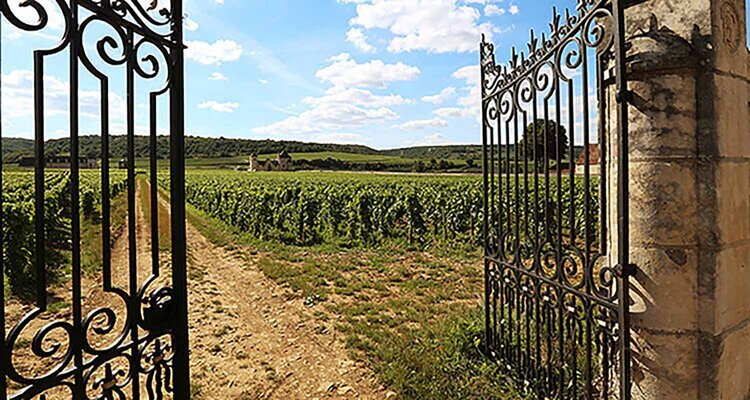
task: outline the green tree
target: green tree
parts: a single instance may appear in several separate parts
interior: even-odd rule
[[[538,119],[527,126],[524,136],[519,144],[525,151],[528,159],[534,160],[538,166],[542,166],[545,160],[545,153],[549,160],[555,160],[558,154],[561,160],[565,158],[568,145],[567,131],[563,126],[552,120]],[[536,140],[533,139],[536,131]]]

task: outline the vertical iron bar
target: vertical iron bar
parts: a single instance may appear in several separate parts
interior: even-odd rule
[[[150,185],[151,230],[152,275],[159,276],[159,255],[160,251],[159,230],[158,194],[157,165],[157,96],[153,92],[150,96]]]
[[[70,131],[71,201],[72,276],[72,315],[75,334],[71,337],[71,345],[74,351],[74,362],[76,369],[74,380],[75,384],[73,391],[75,397],[83,397],[83,377],[82,373],[83,361],[83,351],[82,344],[83,340],[82,315],[81,280],[81,257],[80,188],[79,116],[79,68],[78,59],[79,49],[77,40],[71,39],[69,46],[69,67],[70,83],[69,87],[70,105],[69,125]],[[77,0],[70,0],[70,24],[78,30],[78,7]]]
[[[4,289],[0,300],[0,311],[2,315],[0,322],[0,400],[7,400],[7,395],[6,391],[7,382],[6,378],[7,374],[7,368],[9,364],[9,356],[7,351],[6,340],[5,316],[6,294]],[[4,164],[2,157],[3,151],[2,141],[3,133],[2,123],[0,123],[0,277],[5,283],[5,253],[4,220],[3,178]],[[0,36],[0,89],[2,86],[2,39]],[[2,115],[3,103],[2,90],[0,90],[0,119]],[[2,32],[2,13],[0,10],[0,32]]]
[[[597,55],[597,85],[598,107],[598,132],[600,164],[599,179],[599,205],[600,209],[599,220],[599,248],[600,254],[604,255],[608,254],[607,244],[608,210],[608,206],[607,201],[608,197],[607,188],[607,138],[606,129],[607,103],[606,90],[604,84],[604,53]]]
[[[102,239],[103,287],[105,291],[110,291],[112,287],[111,262],[111,203],[110,174],[110,166],[109,125],[109,88],[108,79],[102,75],[100,84],[101,130],[101,146],[102,168],[101,174],[102,196]]]
[[[508,181],[507,179],[508,175],[507,158],[504,154],[503,149],[505,145],[506,153],[509,145],[508,141],[503,142],[503,126],[501,110],[501,102],[502,98],[500,94],[496,94],[493,98],[498,110],[496,123],[498,148],[497,167],[498,171],[497,178],[498,192],[497,196],[498,208],[498,218],[496,230],[496,234],[498,239],[498,258],[501,261],[494,265],[496,269],[497,288],[493,285],[493,290],[498,290],[494,295],[496,309],[499,302],[499,309],[500,317],[497,316],[498,310],[494,309],[495,315],[495,330],[497,346],[501,348],[498,352],[502,357],[506,357],[508,345],[505,327],[506,299],[504,291],[506,290],[505,283],[503,279],[505,267],[502,262],[506,261],[504,249],[504,235],[506,228],[510,223],[510,212],[508,209],[507,187]],[[506,135],[507,133],[507,123],[506,125]]]
[[[42,51],[36,50],[34,54],[34,100],[35,142],[34,146],[35,158],[35,251],[37,302],[37,307],[41,310],[46,310],[47,306],[46,289],[46,262],[45,251],[46,247],[45,238],[45,207],[44,203],[45,181],[45,147],[44,138],[45,134],[44,115],[44,64]]]
[[[592,237],[591,232],[592,226],[590,204],[591,199],[590,164],[590,140],[589,105],[588,92],[589,88],[588,49],[583,45],[582,58],[582,107],[583,111],[584,171],[584,224],[585,246],[583,268],[586,294],[592,294],[592,280],[594,267],[591,263]],[[590,301],[586,298],[584,305],[586,351],[585,370],[585,398],[589,400],[593,397],[592,344],[592,330],[593,312]],[[581,30],[581,41],[585,40],[585,32]]]
[[[489,208],[488,187],[489,183],[488,174],[487,128],[488,124],[487,117],[487,100],[484,99],[484,88],[483,83],[485,79],[485,75],[483,63],[483,52],[484,42],[480,46],[479,60],[480,68],[480,82],[482,89],[480,94],[482,103],[482,162],[483,184],[483,221],[482,238],[484,269],[484,276],[485,290],[484,294],[485,308],[485,337],[486,355],[492,354],[492,345],[491,341],[492,337],[490,329],[490,287],[489,264],[487,251],[488,241],[488,229],[489,219],[488,212]]]
[[[569,232],[570,246],[576,249],[576,244],[577,234],[576,230],[575,199],[576,201],[575,192],[576,169],[575,148],[575,103],[573,78],[568,81],[568,119],[570,143],[569,144],[569,191],[570,197],[569,214],[570,234]]]
[[[554,125],[555,133],[556,184],[557,182],[556,192],[557,196],[555,200],[557,211],[556,226],[557,224],[556,257],[556,275],[560,283],[564,282],[563,278],[564,270],[562,263],[562,191],[561,148],[559,127],[561,126],[561,109],[560,105],[561,97],[561,91],[560,76],[555,76],[555,111],[556,121]],[[558,392],[561,399],[565,399],[565,369],[564,334],[564,292],[561,288],[557,288],[558,312],[558,372],[559,376],[558,385]]]
[[[135,174],[135,137],[135,80],[134,73],[135,63],[134,34],[132,30],[128,30],[127,35],[127,70],[126,74],[127,96],[127,146],[128,218],[129,281],[130,315],[135,316],[140,314],[140,306],[138,298],[138,283],[136,225],[136,208],[135,203],[136,199]],[[132,343],[131,348],[134,365],[132,380],[132,395],[134,399],[140,399],[140,385],[138,369],[139,362],[138,331],[138,324],[133,322],[130,328],[130,334]]]
[[[534,226],[534,270],[537,275],[534,279],[534,294],[535,300],[534,313],[535,335],[535,350],[533,370],[536,398],[542,398],[540,376],[542,371],[541,346],[541,291],[542,285],[541,280],[537,278],[543,274],[542,270],[540,256],[541,251],[540,242],[540,222],[539,217],[540,213],[539,200],[539,185],[537,137],[538,131],[537,123],[538,115],[538,94],[534,82],[532,82],[532,88],[533,92],[532,101],[532,113],[533,161],[534,189],[534,216],[533,220]]]
[[[628,102],[628,90],[626,62],[625,35],[624,0],[613,0],[613,10],[616,34],[615,64],[617,99],[617,117],[618,121],[617,132],[619,142],[618,151],[618,262],[621,273],[619,297],[620,315],[619,325],[621,338],[620,347],[621,366],[620,371],[620,381],[621,400],[630,400],[631,396],[630,390],[631,384],[630,316],[629,311],[630,290],[629,273],[630,268],[629,251],[629,175]]]
[[[544,241],[549,243],[552,239],[551,237],[552,233],[550,227],[550,220],[553,210],[550,209],[550,180],[549,165],[550,155],[548,151],[549,136],[550,134],[548,127],[549,117],[549,96],[545,96],[544,103],[544,115],[543,136],[544,172],[545,189],[544,212],[544,218],[545,234]]]
[[[170,93],[171,134],[170,138],[171,152],[171,197],[173,276],[176,318],[173,339],[175,350],[173,365],[177,378],[174,383],[174,395],[176,399],[188,399],[190,394],[188,318],[188,306],[186,248],[185,178],[184,140],[184,70],[183,27],[183,7],[182,0],[172,0],[172,16],[174,14],[172,42],[176,45],[172,51],[174,66],[172,87]]]

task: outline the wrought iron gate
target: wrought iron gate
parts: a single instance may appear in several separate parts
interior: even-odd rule
[[[33,64],[33,90],[34,168],[33,201],[34,249],[30,257],[33,264],[28,270],[33,277],[33,304],[19,306],[6,293],[3,297],[2,347],[0,351],[0,399],[63,398],[88,399],[189,398],[184,185],[184,104],[182,0],[0,0],[0,23],[22,35],[37,37],[59,34],[59,43],[51,47],[33,49],[29,56]],[[97,88],[84,94],[96,100],[99,125],[93,132],[100,151],[99,188],[101,204],[96,219],[102,231],[95,244],[101,252],[101,263],[92,271],[82,271],[82,226],[87,199],[81,194],[83,169],[81,151],[82,83],[84,77]],[[52,156],[45,151],[46,127],[50,113],[45,112],[45,97],[50,79],[46,74],[62,56],[66,60],[67,122],[63,124],[70,142],[67,166],[53,165]],[[150,176],[150,210],[151,234],[144,247],[138,240],[137,202],[136,140],[146,142],[150,154],[147,172]],[[64,175],[69,198],[66,208],[52,212],[68,213],[67,244],[50,244],[49,207],[44,206],[51,179]],[[49,280],[49,247],[62,246],[69,256],[68,292],[60,303],[68,312],[51,309],[52,284]],[[156,134],[161,129],[169,133],[170,216],[161,218],[157,174],[157,149],[162,142]],[[122,243],[114,246],[115,206],[109,195],[125,182],[125,192]],[[126,156],[121,165],[124,182],[115,182],[116,166],[110,164],[115,137],[122,134]],[[113,89],[116,85],[124,89],[122,128],[113,127]],[[159,221],[171,221],[171,253],[160,254]],[[113,251],[124,249],[124,265],[113,265]],[[23,309],[19,317],[11,317],[10,306]],[[145,93],[138,92],[139,85],[157,87]],[[3,252],[16,245],[3,239]],[[8,271],[7,256],[3,254],[3,271]],[[53,17],[60,27],[49,31]],[[160,117],[168,121],[165,128],[159,125]],[[145,246],[146,260],[138,259]],[[136,122],[147,120],[142,129]]]
[[[497,359],[525,392],[539,399],[630,399],[629,277],[632,273],[628,258],[628,234],[627,89],[624,64],[623,1],[614,0],[578,0],[575,11],[566,10],[563,16],[554,8],[549,32],[538,37],[533,30],[526,55],[513,49],[508,66],[495,63],[494,45],[483,40],[480,54],[483,114],[486,338],[489,354]],[[609,211],[607,195],[617,193],[617,206]],[[618,220],[616,231],[607,231],[608,221]],[[608,152],[617,155],[608,163]]]

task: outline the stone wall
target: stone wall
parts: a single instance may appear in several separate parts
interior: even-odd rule
[[[626,11],[627,36],[632,45],[628,53],[630,89],[635,93],[630,112],[630,204],[631,260],[640,268],[633,287],[634,383],[633,398],[659,400],[726,399],[750,399],[750,86],[745,27],[745,5],[743,0],[649,0]],[[612,201],[616,200],[616,157],[610,157],[608,179]],[[616,246],[616,225],[610,231],[610,246]],[[612,202],[610,218],[614,222],[616,204]],[[607,153],[615,156],[616,149],[612,148]]]

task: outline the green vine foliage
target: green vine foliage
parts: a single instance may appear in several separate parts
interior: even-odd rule
[[[3,172],[2,199],[2,256],[5,277],[11,294],[21,299],[30,300],[34,296],[37,279],[35,265],[35,250],[36,246],[35,223],[34,176],[33,172]],[[47,170],[45,176],[44,211],[45,243],[45,264],[49,281],[54,282],[62,276],[69,261],[69,253],[71,249],[71,181],[69,172],[60,170]],[[84,218],[91,217],[99,213],[101,205],[101,180],[99,171],[82,171],[80,177],[80,212]],[[126,175],[118,171],[111,174],[110,196],[114,197],[126,188]]]
[[[481,176],[461,176],[374,175],[322,173],[248,173],[229,171],[196,171],[187,173],[186,201],[212,217],[260,239],[271,239],[299,245],[345,241],[353,245],[373,246],[387,239],[403,240],[415,245],[428,245],[435,242],[462,243],[474,246],[481,246],[483,211],[483,189]],[[565,233],[574,228],[581,230],[586,213],[583,180],[575,179],[572,188],[568,177],[560,182],[561,209],[557,208],[558,185],[551,180],[548,190],[543,181],[523,183],[521,178],[518,192],[504,190],[501,197],[496,187],[494,192],[503,207],[494,207],[489,218],[498,218],[501,211],[505,214],[505,227],[523,226],[523,232],[534,233],[534,226],[562,227]],[[598,216],[597,186],[592,178],[588,211],[594,222]],[[514,178],[503,178],[504,185],[516,185]],[[575,215],[571,218],[569,214],[572,193]],[[169,185],[168,175],[159,177],[162,185]],[[531,200],[537,200],[535,208]]]

